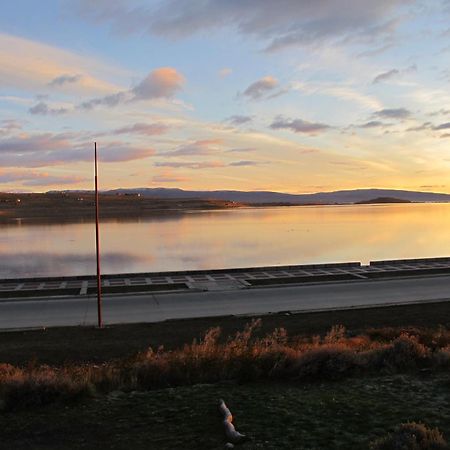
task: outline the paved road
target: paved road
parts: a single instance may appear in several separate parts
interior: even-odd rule
[[[134,295],[109,296],[104,298],[104,320],[106,324],[119,323],[154,322],[170,319],[215,316],[237,314],[259,314],[284,311],[301,311],[346,308],[350,307],[439,300],[450,300],[450,276],[428,276],[430,277],[400,278],[387,280],[347,282],[281,287],[247,289],[241,290]],[[86,297],[78,296],[62,298],[0,301],[0,329],[7,329],[27,327],[41,327],[96,324],[96,296]]]

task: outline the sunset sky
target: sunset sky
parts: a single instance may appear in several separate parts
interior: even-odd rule
[[[101,189],[124,187],[177,187],[185,189],[209,189],[266,190],[300,193],[371,187],[407,189],[450,193],[450,0],[164,0],[17,0],[0,5],[0,191],[45,191],[55,189],[91,189],[93,185],[93,141],[99,142]]]

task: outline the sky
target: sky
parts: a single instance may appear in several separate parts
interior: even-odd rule
[[[21,192],[93,188],[93,146],[99,143],[99,188],[159,187],[204,190],[227,189],[302,193],[362,188],[390,188],[450,193],[450,0],[193,0],[17,0],[1,4],[0,25],[0,192]]]

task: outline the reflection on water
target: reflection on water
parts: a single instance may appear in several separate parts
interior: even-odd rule
[[[125,221],[106,221],[101,224],[102,269],[104,273],[137,272],[310,263],[356,261],[366,263],[370,260],[404,258],[446,256],[450,255],[450,204],[392,204],[381,205],[257,208],[196,212]],[[0,277],[75,275],[95,273],[95,231],[92,223],[32,224],[21,224],[2,226],[0,237]]]

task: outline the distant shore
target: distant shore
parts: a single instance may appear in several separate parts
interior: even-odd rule
[[[200,211],[234,209],[246,207],[259,208],[263,207],[316,206],[336,205],[340,203],[308,203],[300,204],[285,202],[248,203],[214,199],[194,198],[154,198],[142,196],[135,194],[99,194],[100,219],[134,220],[140,218],[171,214],[183,214],[190,211]],[[95,219],[95,197],[93,193],[0,193],[0,223],[8,223],[19,220],[34,222],[51,221],[59,222],[90,221]],[[381,197],[355,203],[360,205],[365,204],[413,203],[412,202],[394,198]]]
[[[73,193],[18,194],[0,193],[0,224],[20,219],[34,221],[45,220],[66,221],[89,221],[95,219],[95,195],[88,193],[77,194]],[[199,199],[159,199],[143,197],[136,195],[107,195],[101,194],[99,198],[100,219],[133,219],[133,218],[177,213],[195,210],[208,210],[236,208],[248,205],[231,201]]]

